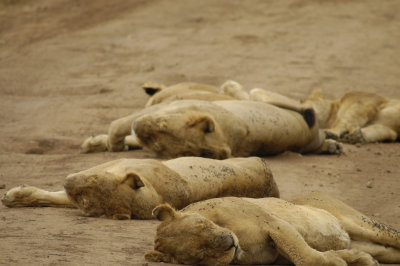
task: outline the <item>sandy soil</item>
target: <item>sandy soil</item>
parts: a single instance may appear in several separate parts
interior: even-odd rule
[[[350,90],[360,90],[379,93],[387,97],[400,97],[400,2],[396,0],[376,1],[303,1],[299,0],[243,1],[149,1],[100,0],[96,1],[62,0],[0,0],[0,144],[0,184],[7,187],[0,190],[0,197],[8,189],[25,183],[54,191],[62,189],[63,180],[67,174],[85,169],[103,162],[122,157],[137,158],[154,157],[150,152],[136,151],[79,155],[79,145],[87,136],[106,132],[111,121],[141,108],[147,100],[139,85],[148,80],[170,84],[188,80],[219,85],[227,79],[237,80],[248,88],[261,87],[276,91],[295,98],[302,98],[315,89],[321,88],[328,97],[338,97]],[[85,218],[75,209],[35,208],[10,209],[0,205],[0,264],[13,265],[142,265],[144,252],[151,249],[157,221],[115,221],[102,218]],[[358,146],[344,145],[345,154],[340,156],[321,156],[290,153],[268,158],[284,199],[305,191],[319,190],[339,198],[365,213],[400,229],[400,143],[386,143]],[[366,187],[369,180],[373,187]]]

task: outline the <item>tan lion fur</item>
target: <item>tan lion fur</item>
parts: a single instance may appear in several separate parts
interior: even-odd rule
[[[290,262],[300,266],[378,265],[378,261],[384,263],[400,263],[400,232],[395,229],[371,219],[342,202],[321,193],[314,192],[305,195],[299,196],[289,201],[273,198],[253,199],[231,197],[207,200],[189,205],[181,211],[176,211],[167,204],[158,206],[153,212],[156,217],[163,222],[158,226],[153,251],[146,253],[145,258],[149,261],[190,264],[214,265],[239,264],[281,264]]]
[[[68,176],[65,181],[64,191],[50,192],[30,186],[24,186],[13,188],[6,193],[2,200],[3,204],[9,207],[43,206],[66,207],[77,207],[87,216],[103,216],[116,219],[127,219],[131,218],[144,219],[152,219],[152,210],[161,203],[168,203],[176,208],[181,208],[191,203],[205,199],[230,195],[234,196],[263,197],[267,196],[278,197],[279,192],[270,170],[263,159],[254,157],[248,158],[237,158],[225,160],[218,160],[190,157],[186,157],[162,162],[150,159],[122,159],[108,162]]]

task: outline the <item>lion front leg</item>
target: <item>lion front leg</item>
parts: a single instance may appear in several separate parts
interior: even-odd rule
[[[92,136],[86,139],[81,146],[80,151],[80,153],[89,153],[104,152],[109,150],[108,147],[108,135],[104,134],[96,136]],[[143,148],[142,147],[135,135],[129,135],[124,137],[124,149],[122,150],[130,150]]]
[[[353,144],[360,143],[369,143],[387,141],[395,141],[398,137],[397,132],[390,128],[384,125],[378,124],[373,124],[363,128],[359,128],[347,134],[344,134],[341,140],[344,142]]]
[[[68,197],[64,190],[55,192],[51,192],[40,189],[32,186],[23,185],[11,189],[3,196],[2,201],[3,204],[8,207],[71,207],[75,207]]]
[[[123,151],[125,148],[125,138],[130,135],[131,135],[131,130],[133,121],[135,120],[138,115],[136,114],[132,114],[132,115],[118,119],[112,122],[109,128],[108,135],[108,150],[114,152]]]
[[[335,140],[331,139],[325,139],[320,147],[316,152],[316,153],[325,154],[341,154],[343,151],[343,145],[339,142]]]
[[[381,97],[377,95],[367,94],[347,93],[342,99],[340,108],[337,112],[338,116],[330,128],[325,129],[326,134],[328,138],[338,139],[342,137],[345,133],[351,132],[358,128],[363,127],[374,119],[378,113],[379,107],[385,100]]]
[[[88,137],[90,138],[85,139],[80,148],[80,153],[88,153],[103,152],[108,150],[108,135],[104,134],[96,136],[94,136]]]

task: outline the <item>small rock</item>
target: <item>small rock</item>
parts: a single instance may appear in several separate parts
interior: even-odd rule
[[[366,186],[368,187],[366,188],[372,188],[373,187],[371,179],[370,181],[368,181]]]
[[[359,168],[356,169],[357,172],[361,172],[362,170]]]
[[[6,185],[4,184],[0,184],[0,189],[5,189],[6,187]]]

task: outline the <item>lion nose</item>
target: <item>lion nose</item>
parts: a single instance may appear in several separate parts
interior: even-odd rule
[[[225,250],[229,250],[235,247],[235,242],[233,237],[230,233],[229,235],[225,235],[221,237],[221,241],[222,247],[226,248],[225,249]]]
[[[67,192],[71,190],[73,186],[74,180],[75,179],[74,176],[68,176],[64,181],[64,188]]]
[[[145,139],[149,137],[152,130],[154,126],[149,118],[151,118],[147,115],[144,115],[136,119],[132,125],[132,131],[134,131],[137,137],[142,140],[143,139]]]
[[[84,176],[77,174],[68,175],[64,182],[64,188],[68,195],[72,193],[79,187],[86,182],[87,178]]]

